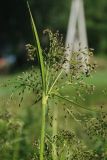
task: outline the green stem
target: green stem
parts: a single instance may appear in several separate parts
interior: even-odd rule
[[[63,71],[62,69],[54,81],[48,92],[48,96],[50,94],[53,88],[61,75]]]
[[[45,123],[46,118],[45,115],[46,111],[47,101],[48,97],[43,93],[42,102],[42,118],[41,131],[41,136],[40,149],[40,160],[44,160],[44,151],[45,137],[45,128],[46,124]]]
[[[58,108],[57,107],[59,106],[54,106],[53,109],[53,137],[57,135],[57,131],[58,119]],[[57,154],[57,150],[56,146],[57,148],[56,143],[55,141],[52,145],[52,154],[53,160],[57,160],[58,159]]]

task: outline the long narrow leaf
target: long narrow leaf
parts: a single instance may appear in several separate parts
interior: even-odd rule
[[[53,94],[56,96],[60,98],[73,104],[76,105],[76,106],[81,108],[92,112],[96,112],[96,110],[91,109],[84,107],[77,103],[63,96],[58,94]]]
[[[38,58],[41,72],[42,79],[44,89],[45,87],[45,70],[43,58],[42,51],[39,38],[36,27],[32,14],[30,8],[28,1],[27,3],[28,7],[31,20],[32,29],[33,31],[35,41],[37,46],[38,52]]]

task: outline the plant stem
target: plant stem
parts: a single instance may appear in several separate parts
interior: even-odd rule
[[[42,118],[41,131],[41,136],[40,149],[40,160],[44,160],[44,151],[45,137],[45,128],[46,124],[45,123],[46,117],[45,116],[47,104],[47,101],[48,97],[44,94],[46,93],[43,93],[42,102]]]
[[[53,88],[61,75],[63,71],[62,69],[54,81],[48,92],[48,96],[50,94]]]
[[[57,131],[58,119],[58,108],[57,107],[59,106],[54,106],[53,109],[53,137],[57,135]],[[52,145],[52,154],[53,160],[57,160],[58,159],[57,155],[56,142],[56,140]]]

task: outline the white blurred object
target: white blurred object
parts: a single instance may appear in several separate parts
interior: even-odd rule
[[[71,57],[72,50],[73,51],[78,51],[80,46],[81,48],[81,50],[85,48],[86,47],[88,47],[87,36],[86,29],[85,18],[84,9],[83,0],[72,0],[70,16],[68,26],[67,32],[66,43],[65,45],[67,49],[65,55],[66,53],[66,55],[67,60],[69,61]],[[84,64],[84,69],[86,69],[85,63],[84,62],[86,58],[87,58],[87,62],[88,61],[88,57],[85,57],[81,52],[82,62],[83,66]],[[69,63],[70,62],[68,62],[65,65],[66,70],[69,70]],[[80,44],[82,45],[79,46],[79,44]]]

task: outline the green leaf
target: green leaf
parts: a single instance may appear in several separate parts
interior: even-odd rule
[[[37,54],[40,67],[42,79],[43,87],[44,90],[45,88],[45,70],[43,58],[42,51],[39,38],[36,27],[32,14],[30,8],[28,1],[27,4],[29,11],[31,22],[32,29],[34,36],[35,42],[37,46],[38,54]]]

